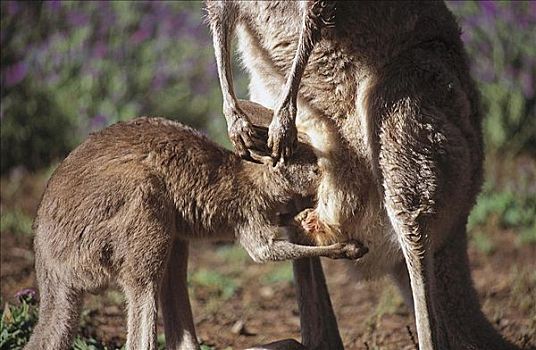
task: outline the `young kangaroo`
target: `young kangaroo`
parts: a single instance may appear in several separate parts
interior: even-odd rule
[[[366,248],[352,242],[321,246],[303,246],[279,239],[279,230],[276,224],[278,213],[286,205],[299,198],[314,195],[319,175],[315,157],[311,147],[302,142],[287,166],[275,168],[242,160],[237,156],[213,143],[195,130],[169,120],[143,117],[127,122],[121,122],[91,135],[62,162],[49,180],[34,222],[36,270],[41,296],[39,321],[26,349],[69,349],[78,321],[83,294],[106,287],[111,282],[117,282],[125,293],[128,305],[128,330],[127,349],[156,349],[157,300],[159,295],[164,317],[167,347],[171,349],[198,349],[186,284],[188,241],[195,239],[236,239],[256,262],[273,261],[318,256],[357,258],[366,253]],[[270,111],[252,103],[244,103],[240,106],[247,114],[270,115]]]
[[[414,310],[420,349],[507,349],[511,347],[493,328],[482,313],[472,284],[466,252],[466,221],[482,182],[482,166],[483,154],[479,97],[471,76],[458,25],[445,4],[439,1],[338,1],[332,28],[308,42],[307,7],[316,2],[272,1],[207,2],[225,102],[232,99],[229,66],[229,46],[231,31],[236,29],[241,60],[250,75],[250,99],[276,110],[286,103],[296,114],[296,128],[310,137],[321,171],[317,207],[301,222],[307,230],[328,230],[329,234],[317,235],[322,239],[335,239],[341,232],[367,245],[370,252],[356,263],[354,269],[362,279],[371,279],[389,273],[395,277]],[[235,118],[228,121],[232,133]],[[289,94],[289,86],[294,86],[293,94]],[[341,348],[329,345],[323,348]]]

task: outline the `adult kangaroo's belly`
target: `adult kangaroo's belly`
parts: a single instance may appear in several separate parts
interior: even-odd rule
[[[361,140],[355,144],[353,149],[349,149],[344,166],[338,161],[323,156],[321,141],[311,138],[319,152],[320,165],[327,177],[333,177],[327,179],[323,191],[319,196],[327,200],[326,206],[328,211],[341,211],[334,216],[345,218],[342,229],[346,235],[363,243],[369,248],[369,252],[357,262],[351,262],[358,275],[362,278],[368,279],[377,278],[391,271],[395,265],[403,259],[395,234],[381,200],[376,179],[374,179],[371,171],[362,171],[371,168],[366,146],[367,138],[363,135]],[[274,107],[278,97],[265,87],[270,83],[263,79],[261,75],[254,72],[250,78],[250,98],[254,101],[266,106]],[[298,128],[300,124],[314,127],[304,131],[310,135],[319,135],[329,140],[329,134],[321,130],[314,130],[315,126],[323,124],[299,120],[309,118],[306,113],[317,110],[306,102],[299,105]],[[352,129],[362,129],[358,125],[354,125]],[[344,144],[349,142],[344,138]],[[332,204],[336,208],[329,208]]]
[[[383,207],[370,203],[364,203],[365,205],[355,217],[350,219],[351,225],[346,225],[350,237],[361,242],[368,247],[369,251],[364,257],[355,262],[350,262],[359,276],[364,279],[376,279],[392,271],[395,266],[403,260],[403,256],[395,234],[388,217]]]
[[[367,119],[364,104],[367,87],[373,79],[373,74],[346,52],[343,45],[332,40],[323,40],[315,48],[303,77],[298,100],[297,127],[311,137],[313,145],[318,151],[321,167],[327,179],[319,196],[327,201],[325,210],[334,212],[335,221],[342,219],[344,233],[362,242],[369,248],[369,253],[354,264],[359,274],[365,278],[378,277],[390,271],[393,265],[403,259],[398,244],[378,193],[377,181],[373,177],[367,133]],[[243,61],[250,76],[249,91],[251,100],[270,108],[275,109],[285,82],[285,73],[290,67],[295,51],[299,33],[290,29],[283,33],[273,33],[270,40],[264,37],[260,40],[253,28],[243,25],[238,28],[239,48]],[[332,156],[329,147],[344,142],[345,150],[336,157]]]

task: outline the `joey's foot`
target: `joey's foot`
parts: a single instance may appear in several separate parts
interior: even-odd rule
[[[290,158],[297,143],[297,129],[295,123],[295,118],[296,112],[291,110],[290,106],[285,106],[276,110],[268,131],[268,148],[272,150],[271,154],[276,164],[281,161],[284,163]]]
[[[228,133],[236,153],[242,158],[251,159],[249,150],[253,150],[263,152],[267,152],[266,143],[267,135],[265,129],[256,126],[250,123],[247,117],[240,111],[234,111],[225,113],[228,124]]]
[[[328,256],[332,259],[348,259],[355,260],[360,258],[364,256],[368,252],[368,248],[359,242],[354,240],[350,240],[343,243],[335,243],[340,247],[330,255]]]
[[[314,209],[309,208],[302,211],[295,217],[295,221],[300,228],[303,235],[309,239],[315,245],[327,245],[336,242],[342,241],[341,237],[342,235],[338,227],[327,225],[320,218],[318,212]]]
[[[303,230],[309,233],[322,231],[323,225],[322,225],[317,213],[318,212],[314,209],[309,208],[302,211],[296,216],[295,220],[299,223]]]

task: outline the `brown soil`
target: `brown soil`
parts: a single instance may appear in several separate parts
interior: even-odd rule
[[[190,272],[194,275],[200,271],[214,271],[225,281],[223,287],[193,280],[190,289],[194,315],[199,337],[204,343],[218,349],[232,348],[236,349],[289,337],[299,339],[299,320],[293,285],[289,275],[289,263],[279,263],[256,265],[239,249],[217,244],[197,243],[192,245]],[[474,280],[486,315],[507,338],[524,349],[536,349],[536,245],[516,245],[516,234],[508,231],[492,230],[488,236],[497,249],[492,253],[484,254],[471,243],[470,254]],[[364,283],[358,283],[346,271],[347,265],[341,262],[323,260],[333,303],[346,349],[415,349],[415,330],[412,317],[402,302],[397,292],[388,280]],[[113,347],[123,343],[126,335],[123,298],[117,290],[113,289],[87,298],[81,324],[81,334],[98,338]],[[14,302],[14,294],[21,289],[35,286],[33,267],[32,241],[30,236],[3,230],[1,234],[1,295],[4,302]],[[45,183],[46,175],[34,176],[24,175],[17,179],[2,179],[2,212],[17,208],[31,216],[34,212]],[[235,287],[225,296],[225,284]],[[244,324],[240,327],[236,326],[239,322]]]

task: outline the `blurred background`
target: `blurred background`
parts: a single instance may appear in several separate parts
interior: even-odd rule
[[[60,160],[91,132],[118,121],[141,115],[163,116],[176,119],[203,130],[222,145],[229,146],[211,41],[200,2],[123,1],[77,2],[61,1],[33,2],[1,1],[1,52],[1,199],[1,296],[4,309],[0,334],[0,349],[16,349],[23,345],[35,319],[33,291],[19,291],[34,287],[31,223],[46,181]],[[466,2],[448,1],[448,5],[458,18],[463,31],[462,37],[472,62],[472,73],[479,85],[485,110],[486,181],[469,223],[472,257],[476,281],[486,313],[511,340],[528,349],[536,344],[536,193],[536,1],[494,1]],[[287,336],[299,337],[290,264],[252,266],[242,250],[227,245],[212,247],[218,253],[209,258],[193,250],[190,287],[194,296],[194,314],[206,348],[234,347]],[[357,291],[339,267],[328,264],[329,282],[347,348],[400,349],[413,346],[405,325],[412,327],[411,319],[394,290],[384,282],[360,287],[361,300],[344,297],[345,287]],[[115,348],[123,344],[125,333],[120,292],[114,291],[89,298],[77,348]],[[246,97],[247,82],[238,65],[235,69],[235,86],[239,96]],[[358,320],[349,310],[355,310],[355,303],[367,306]],[[252,280],[262,288],[247,288]]]

